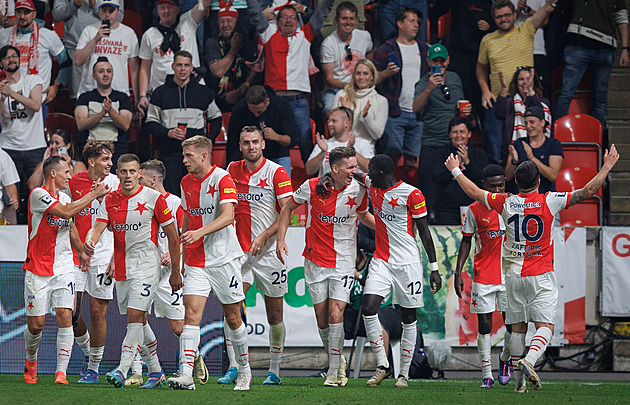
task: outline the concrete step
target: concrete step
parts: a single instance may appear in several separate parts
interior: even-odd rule
[[[630,90],[630,73],[626,70],[620,72],[613,72],[610,77],[609,86],[609,91],[614,91],[623,90],[627,91]]]
[[[609,184],[609,188],[611,196],[612,197],[630,196],[630,173],[624,173],[611,173],[608,178]]]
[[[629,107],[617,106],[613,106],[609,104],[607,110],[607,120],[626,120],[630,119],[630,112]]]
[[[619,197],[615,196],[611,196],[610,201],[610,211],[616,213],[630,213],[630,198],[623,196]]]
[[[630,142],[630,121],[626,122],[618,121],[607,121],[608,129],[608,135],[609,143],[613,143],[617,145],[626,142]]]
[[[627,109],[630,108],[630,91],[617,90],[613,91],[614,90],[609,90],[608,95],[608,105],[614,108],[626,108],[626,112],[628,111]]]
[[[615,213],[611,212],[610,215],[610,221],[609,225],[614,226],[629,226],[630,224],[630,213]]]

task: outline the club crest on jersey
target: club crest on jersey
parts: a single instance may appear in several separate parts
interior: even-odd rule
[[[128,223],[120,224],[114,224],[113,226],[115,230],[119,232],[126,231],[137,231],[141,228],[142,224],[141,222],[137,222],[139,223],[126,224]]]
[[[384,213],[375,206],[374,207],[374,214],[383,220],[392,221],[397,217],[393,214],[386,214]]]
[[[69,227],[70,225],[70,221],[71,220],[67,219],[56,218],[49,214],[48,213],[47,220],[48,224],[52,227]]]
[[[238,193],[237,196],[238,201],[253,201],[257,202],[261,201],[264,195],[262,192],[260,193]]]
[[[318,217],[322,223],[334,223],[332,224],[341,223],[345,223],[349,217],[349,215],[343,216],[342,217],[331,215],[325,215],[321,213],[319,213]]]
[[[140,215],[142,215],[144,211],[148,211],[150,209],[146,208],[146,206],[147,202],[142,203],[138,202],[137,204],[137,208],[136,206],[135,211],[139,211],[140,213]]]
[[[214,212],[215,207],[212,203],[210,207],[190,208],[188,211],[189,215],[193,216],[210,215]]]

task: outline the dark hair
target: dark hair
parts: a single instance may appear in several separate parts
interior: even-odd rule
[[[159,160],[155,159],[151,159],[142,163],[140,166],[140,169],[150,171],[156,174],[159,180],[159,181],[163,181],[166,175],[166,170],[164,164]]]
[[[519,74],[523,71],[530,71],[531,67],[527,66],[520,66],[514,73],[511,81],[508,87],[508,95],[513,98],[518,92],[518,86],[517,88]],[[534,90],[537,96],[542,96],[543,92],[543,86],[541,81],[538,75],[534,73]]]
[[[68,150],[67,154],[73,159],[75,159],[75,153],[74,144],[72,141],[72,135],[70,131],[63,129],[56,129],[52,135],[50,136],[56,135],[60,136],[66,145],[70,144],[70,148]],[[48,140],[51,141],[51,139]]]
[[[483,170],[482,171],[481,180],[485,180],[492,177],[501,176],[505,176],[505,172],[503,168],[499,165],[495,164],[490,164],[486,166],[485,166]]]
[[[5,58],[7,55],[8,51],[12,49],[13,50],[17,53],[18,58],[20,58],[21,55],[19,50],[18,48],[11,45],[6,45],[1,48],[0,49],[0,60]]]
[[[421,22],[423,18],[423,15],[421,11],[415,8],[409,7],[405,7],[403,8],[397,12],[396,17],[396,22],[401,22],[405,20],[406,18],[407,13],[414,13],[417,17],[419,21],[419,25],[421,25]]]
[[[96,65],[99,63],[105,62],[110,64],[111,67],[111,63],[109,60],[106,56],[99,56],[94,64],[92,68],[93,69],[93,73],[95,73],[96,69]]]
[[[502,8],[508,7],[511,11],[513,13],[515,13],[515,9],[514,5],[511,0],[497,0],[492,4],[491,9],[491,15],[493,19],[495,16],[495,11]]]
[[[335,148],[330,151],[329,156],[329,162],[330,166],[336,165],[343,159],[344,159],[356,156],[356,152],[354,148],[348,147],[344,147],[340,146]]]
[[[279,9],[277,14],[276,17],[276,21],[278,21],[283,11],[288,9],[293,10],[296,14],[297,16],[297,11],[295,7],[291,5],[287,4],[286,4]]]
[[[258,127],[254,126],[244,126],[241,130],[239,137],[239,141],[242,135],[248,133],[257,133],[264,141],[264,137],[261,130]]]
[[[252,85],[247,92],[246,99],[247,104],[253,105],[257,105],[267,100],[269,96],[268,95],[266,89],[261,85]]]
[[[342,10],[347,10],[355,14],[355,17],[358,13],[358,9],[353,3],[346,1],[339,3],[335,10],[336,14],[335,19],[338,19]]]
[[[134,161],[138,163],[139,166],[140,162],[140,161],[137,155],[129,153],[125,154],[123,154],[118,158],[117,163],[117,167],[119,167],[123,164],[125,163],[134,162]]]
[[[84,147],[82,151],[83,156],[86,161],[91,158],[98,158],[105,151],[109,151],[113,156],[114,150],[114,146],[113,142],[97,141],[98,140],[89,139]]]
[[[51,156],[45,160],[42,167],[44,176],[45,178],[53,169],[57,169],[61,166],[61,162],[65,162],[65,160],[59,156]]]
[[[189,52],[185,50],[179,50],[174,54],[173,61],[179,56],[183,57],[188,58],[192,61],[193,59],[193,55]]]
[[[463,124],[465,124],[467,129],[469,132],[472,130],[472,126],[469,120],[465,117],[459,116],[459,115],[454,117],[449,121],[448,128],[449,135],[453,127]]]
[[[379,154],[371,158],[369,164],[377,171],[382,175],[393,175],[395,166],[393,160],[387,155],[383,154]]]
[[[540,178],[540,173],[535,163],[531,161],[524,161],[517,167],[514,174],[516,182],[520,191],[525,190],[526,191],[535,188]]]

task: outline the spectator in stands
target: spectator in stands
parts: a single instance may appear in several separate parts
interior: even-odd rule
[[[137,34],[129,27],[117,21],[118,19],[120,0],[99,0],[99,12],[100,22],[87,26],[82,32],[76,47],[74,62],[77,66],[87,66],[83,71],[77,96],[95,88],[96,84],[92,76],[92,68],[99,56],[106,56],[113,66],[114,76],[111,88],[129,95],[130,84],[134,95],[138,95],[138,75],[140,63],[138,57],[139,51]],[[126,74],[128,70],[130,75]]]
[[[573,16],[567,30],[568,43],[564,51],[565,68],[563,72],[562,87],[557,97],[554,112],[554,120],[568,114],[571,101],[580,82],[587,68],[591,67],[592,77],[592,115],[600,121],[605,128],[606,119],[609,79],[618,44],[615,26],[619,29],[621,43],[620,62],[620,67],[630,67],[630,55],[627,2],[619,0],[602,2],[586,2],[573,0]]]
[[[509,147],[509,155],[506,167],[506,178],[509,182],[513,180],[516,167],[521,163],[528,160],[534,162],[540,171],[540,181],[539,192],[544,194],[549,191],[555,191],[555,181],[561,168],[563,159],[563,153],[561,144],[557,139],[546,137],[544,131],[546,124],[545,115],[541,107],[537,106],[531,106],[526,109],[524,116],[525,126],[527,133],[527,138],[520,138],[515,140]],[[512,181],[511,188],[516,191],[515,185]]]
[[[310,176],[318,172],[318,176],[322,176],[324,172],[330,171],[330,166],[328,157],[329,151],[340,146],[352,148],[356,149],[356,158],[358,165],[358,170],[363,173],[367,173],[369,160],[374,156],[374,149],[370,143],[362,138],[357,138],[351,131],[353,119],[353,111],[344,107],[338,107],[330,111],[327,123],[329,131],[332,136],[330,139],[326,139],[318,133],[316,135],[316,144],[308,160],[305,165],[305,170]]]
[[[77,123],[78,132],[77,137],[80,150],[84,147],[88,139],[93,139],[99,141],[114,142],[114,154],[112,158],[114,171],[119,156],[128,153],[128,131],[132,121],[133,109],[130,98],[127,94],[113,89],[112,85],[114,73],[113,68],[107,57],[101,55],[93,66],[93,78],[97,84],[96,88],[81,94],[77,99],[74,112]]]
[[[361,30],[365,30],[365,26],[366,18],[364,8],[365,8],[365,4],[363,0],[335,0],[331,8],[336,10],[339,5],[346,2],[353,4],[357,11],[356,17],[355,28]],[[326,38],[330,35],[337,29],[338,29],[337,14],[329,13],[324,22],[323,26],[320,30],[320,34],[322,38]]]
[[[280,9],[276,18],[277,26],[270,25],[260,8],[257,0],[246,0],[250,11],[250,17],[260,35],[260,39],[264,47],[265,57],[265,84],[273,88],[279,97],[284,97],[290,104],[293,110],[298,131],[295,143],[299,146],[302,159],[306,162],[313,147],[311,133],[311,127],[308,102],[306,98],[311,91],[308,68],[308,64],[311,44],[322,25],[331,8],[333,0],[324,0],[314,12],[309,22],[303,26],[298,28],[298,17],[296,9],[290,5],[285,5]]]
[[[378,24],[381,43],[390,40],[396,36],[398,17],[398,13],[405,8],[413,8],[418,11],[418,19],[419,29],[415,37],[418,42],[427,42],[427,26],[428,8],[426,0],[378,0]]]
[[[420,28],[421,14],[418,10],[411,8],[404,8],[396,15],[396,22],[398,29],[397,37],[389,40],[381,45],[375,53],[374,63],[378,71],[377,86],[379,92],[388,100],[389,110],[389,116],[384,133],[385,153],[389,155],[396,165],[400,156],[404,155],[404,165],[408,168],[417,168],[417,161],[421,148],[422,124],[413,112],[412,106],[414,95],[414,86],[421,76],[429,70],[425,62],[427,55],[428,46],[424,43],[419,42],[415,39]]]
[[[487,152],[491,161],[500,162],[502,145],[501,132],[502,122],[496,118],[494,104],[500,89],[498,74],[499,70],[508,77],[512,75],[518,66],[533,66],[533,53],[534,35],[554,9],[556,0],[548,0],[546,5],[542,7],[522,24],[517,27],[515,26],[516,10],[511,0],[499,0],[492,4],[491,12],[498,27],[497,31],[487,34],[481,41],[476,68],[476,74],[482,93],[482,106],[486,109],[484,124],[484,139]]]
[[[151,98],[147,114],[146,129],[159,143],[159,156],[166,168],[166,176],[164,183],[166,190],[175,195],[180,195],[180,182],[184,175],[188,173],[182,162],[182,141],[193,136],[205,134],[206,121],[210,122],[209,138],[213,139],[218,135],[221,125],[221,114],[213,100],[214,95],[211,90],[191,78],[193,68],[192,63],[193,56],[187,51],[181,50],[175,53],[172,68],[175,74],[166,76],[166,83],[155,89]]]
[[[335,94],[345,87],[351,80],[354,67],[359,60],[366,58],[370,60],[373,59],[373,45],[370,33],[356,28],[357,18],[357,7],[348,1],[340,3],[337,7],[335,21],[338,28],[332,34],[325,38],[321,45],[321,63],[325,84],[325,89],[322,95],[323,112],[327,113],[332,107]]]
[[[16,185],[20,182],[20,177],[15,166],[12,159],[5,151],[0,148],[0,211],[2,211],[2,217],[4,220],[4,224],[17,224],[17,211],[20,205],[19,202],[20,201]]]
[[[297,135],[297,131],[292,110],[287,100],[277,96],[274,90],[267,86],[255,85],[250,87],[245,98],[241,99],[233,108],[230,118],[227,138],[226,157],[227,163],[241,159],[239,148],[240,131],[246,126],[253,126],[258,128],[262,131],[266,145],[263,153],[264,157],[284,167],[287,173],[291,174],[290,148],[294,145]]]
[[[15,0],[9,0],[3,1],[0,5],[0,28],[6,28],[14,26],[16,24],[15,11]]]
[[[501,85],[501,89],[496,100],[495,111],[496,118],[503,122],[503,133],[502,162],[507,156],[507,149],[511,142],[519,138],[527,137],[527,132],[525,129],[524,114],[527,107],[536,105],[541,107],[545,113],[545,120],[548,124],[545,128],[545,134],[547,137],[551,136],[551,117],[548,100],[542,96],[543,90],[542,84],[534,69],[530,66],[522,66],[517,68],[508,87],[502,72],[499,72],[499,80]]]
[[[343,106],[353,111],[354,115],[354,119],[351,131],[355,136],[367,140],[374,147],[376,142],[383,134],[388,117],[388,106],[387,99],[378,93],[375,88],[377,73],[374,65],[369,59],[361,59],[355,64],[351,82],[336,94],[333,103],[333,107],[338,107]]]
[[[488,159],[486,153],[480,148],[467,145],[472,133],[470,123],[465,117],[457,116],[449,120],[448,129],[450,143],[444,146],[434,154],[433,159],[432,176],[439,191],[436,197],[434,206],[429,208],[435,212],[435,225],[461,225],[461,207],[466,207],[474,202],[464,192],[448,170],[440,162],[444,161],[451,153],[459,158],[462,164],[460,168],[475,184],[480,185],[482,178],[481,174],[484,167],[488,165]]]
[[[206,60],[210,71],[206,79],[208,86],[216,92],[216,103],[223,113],[230,112],[236,103],[243,98],[256,78],[256,72],[247,66],[246,61],[253,62],[257,55],[256,42],[249,39],[240,32],[239,15],[237,11],[232,9],[228,5],[218,12],[218,22],[220,31],[218,36],[210,38],[206,41]]]
[[[99,14],[99,0],[55,0],[52,12],[52,16],[55,21],[64,21],[64,35],[63,42],[71,59],[73,60],[79,38],[81,34],[87,26],[97,23],[101,21]],[[79,93],[79,86],[82,76],[83,66],[72,64],[72,80],[71,97],[76,98]],[[122,22],[124,7],[124,2],[120,6],[120,11],[117,17],[117,22]]]
[[[55,99],[59,88],[65,85],[70,78],[72,63],[64,46],[56,32],[39,26],[35,21],[35,7],[32,0],[18,0],[15,5],[15,11],[17,24],[10,29],[0,30],[0,45],[8,44],[20,49],[21,57],[20,68],[22,75],[37,74],[43,81],[43,117],[45,122],[47,115],[47,105]],[[59,72],[55,81],[51,85],[51,78],[53,58],[57,60],[59,67]]]
[[[222,8],[221,6],[224,2],[228,4],[230,9],[238,12],[241,23],[242,34],[249,39],[254,39],[255,33],[250,22],[248,8],[248,4],[246,0],[212,0],[208,21],[208,28],[205,30],[210,38],[219,36],[220,28],[218,24],[218,14]]]
[[[28,180],[27,184],[29,192],[35,188],[42,186],[44,182],[43,163],[51,156],[60,156],[67,162],[70,169],[71,175],[87,170],[86,165],[79,159],[80,154],[76,152],[72,140],[72,135],[69,130],[57,129],[51,136],[42,161],[38,164],[33,173]]]
[[[142,113],[148,108],[150,95],[155,88],[164,84],[167,74],[172,74],[172,65],[174,53],[180,50],[185,50],[193,54],[193,67],[197,69],[200,65],[199,53],[197,46],[196,32],[206,13],[199,10],[199,4],[195,5],[191,10],[180,16],[179,0],[159,0],[156,5],[159,21],[156,25],[145,31],[142,37],[139,53],[139,57],[141,62],[139,76],[139,91],[138,104]],[[211,0],[204,0],[203,4],[206,8],[210,6]]]

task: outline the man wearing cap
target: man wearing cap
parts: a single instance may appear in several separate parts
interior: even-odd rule
[[[58,35],[53,31],[46,28],[42,28],[34,21],[36,16],[33,0],[16,0],[15,5],[15,11],[17,23],[12,28],[0,31],[0,45],[9,44],[19,49],[21,55],[20,70],[23,75],[36,74],[43,79],[42,101],[44,102],[44,121],[48,112],[46,106],[55,99],[58,89],[66,84],[70,77],[72,63],[65,48]],[[60,66],[59,72],[55,81],[51,85],[52,58],[55,58]]]
[[[138,73],[140,65],[138,55],[138,42],[136,34],[130,27],[118,22],[120,0],[99,0],[99,14],[100,22],[87,26],[83,31],[78,41],[74,59],[75,66],[87,66],[83,71],[77,95],[96,88],[96,83],[92,76],[92,68],[99,56],[106,56],[112,65],[114,76],[111,88],[129,95],[130,84],[134,95],[138,94]],[[128,79],[127,64],[131,77],[131,84]]]
[[[539,106],[531,106],[525,110],[525,126],[527,134],[527,138],[520,138],[512,142],[509,148],[509,154],[505,170],[507,179],[515,192],[514,175],[517,166],[524,161],[531,161],[535,163],[540,173],[540,181],[539,192],[544,194],[549,191],[555,191],[555,181],[561,168],[563,159],[563,153],[561,144],[557,139],[546,137],[544,133],[546,123],[543,109]]]
[[[172,67],[173,55],[180,50],[186,50],[193,55],[192,66],[197,69],[200,65],[199,54],[197,45],[196,32],[199,25],[203,20],[212,0],[203,0],[204,10],[199,10],[199,4],[195,5],[191,10],[180,16],[179,0],[159,0],[156,5],[159,22],[154,26],[150,28],[143,34],[140,46],[139,55],[141,62],[139,77],[139,96],[138,100],[140,111],[144,113],[149,105],[148,97],[154,89],[165,83],[166,76],[173,73]]]

